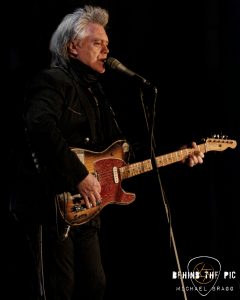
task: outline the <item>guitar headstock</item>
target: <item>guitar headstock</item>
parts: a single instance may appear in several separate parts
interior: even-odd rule
[[[232,148],[232,149],[236,148],[237,144],[236,140],[227,139],[227,137],[223,135],[221,139],[219,136],[215,136],[211,138],[207,138],[205,141],[206,150],[209,151],[223,151],[227,149],[228,148]]]

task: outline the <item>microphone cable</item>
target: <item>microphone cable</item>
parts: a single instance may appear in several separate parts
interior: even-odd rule
[[[151,124],[151,129],[149,128],[149,124],[143,98],[143,92],[141,88],[140,89],[140,97],[145,119],[147,129],[150,136],[150,143],[151,159],[153,170],[156,172],[160,190],[166,215],[168,224],[169,224],[170,236],[170,249],[172,244],[174,252],[174,254],[176,261],[177,267],[180,274],[180,280],[182,288],[184,299],[184,300],[188,300],[187,297],[184,281],[182,275],[181,266],[178,253],[173,230],[171,218],[170,206],[163,188],[161,180],[159,171],[157,166],[155,150],[156,148],[156,144],[154,132],[155,124],[156,107],[158,91],[156,87],[154,87],[154,95],[153,108]]]

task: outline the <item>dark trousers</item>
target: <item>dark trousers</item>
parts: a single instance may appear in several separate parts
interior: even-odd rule
[[[105,286],[105,275],[101,259],[98,234],[99,230],[99,222],[93,220],[85,224],[70,229],[67,238],[63,238],[63,232],[64,228],[60,224],[56,225],[39,225],[32,223],[19,222],[19,218],[15,225],[15,230],[18,231],[18,241],[14,250],[15,255],[12,257],[18,257],[18,262],[13,261],[15,271],[11,272],[13,268],[9,267],[9,278],[16,277],[17,281],[21,283],[15,292],[11,290],[11,295],[9,299],[17,299],[13,296],[21,294],[27,300],[102,300],[104,296]]]
[[[62,239],[55,227],[42,227],[42,244],[43,266],[43,271],[46,300],[102,300],[104,295],[105,285],[105,276],[101,260],[98,236],[98,227],[91,220],[90,223],[81,225],[70,229],[67,239]]]

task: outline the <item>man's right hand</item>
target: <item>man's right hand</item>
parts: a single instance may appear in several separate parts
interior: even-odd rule
[[[79,192],[82,196],[84,200],[87,207],[88,208],[90,208],[97,205],[100,201],[101,203],[101,196],[100,194],[101,190],[101,186],[99,182],[96,178],[95,176],[90,173],[77,185],[77,188]]]

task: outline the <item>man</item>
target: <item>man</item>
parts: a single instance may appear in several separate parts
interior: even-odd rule
[[[50,47],[52,58],[51,68],[44,70],[32,80],[27,89],[23,116],[26,145],[22,161],[19,166],[19,174],[12,198],[12,210],[17,221],[23,226],[26,237],[33,252],[33,258],[38,267],[36,271],[40,278],[39,294],[46,295],[46,299],[57,300],[89,299],[94,300],[103,299],[105,288],[105,276],[101,260],[98,236],[100,225],[99,214],[95,215],[79,226],[69,226],[59,212],[59,204],[56,200],[56,195],[64,195],[66,191],[71,195],[77,194],[84,204],[72,209],[88,211],[99,206],[102,200],[100,181],[86,166],[71,148],[86,149],[95,153],[103,151],[117,140],[123,140],[124,137],[119,128],[99,81],[99,76],[105,72],[105,62],[109,53],[108,44],[108,37],[105,29],[109,18],[107,11],[99,7],[85,6],[65,16],[51,37]],[[199,152],[195,143],[196,153],[187,159],[190,165],[203,162],[203,154]]]

